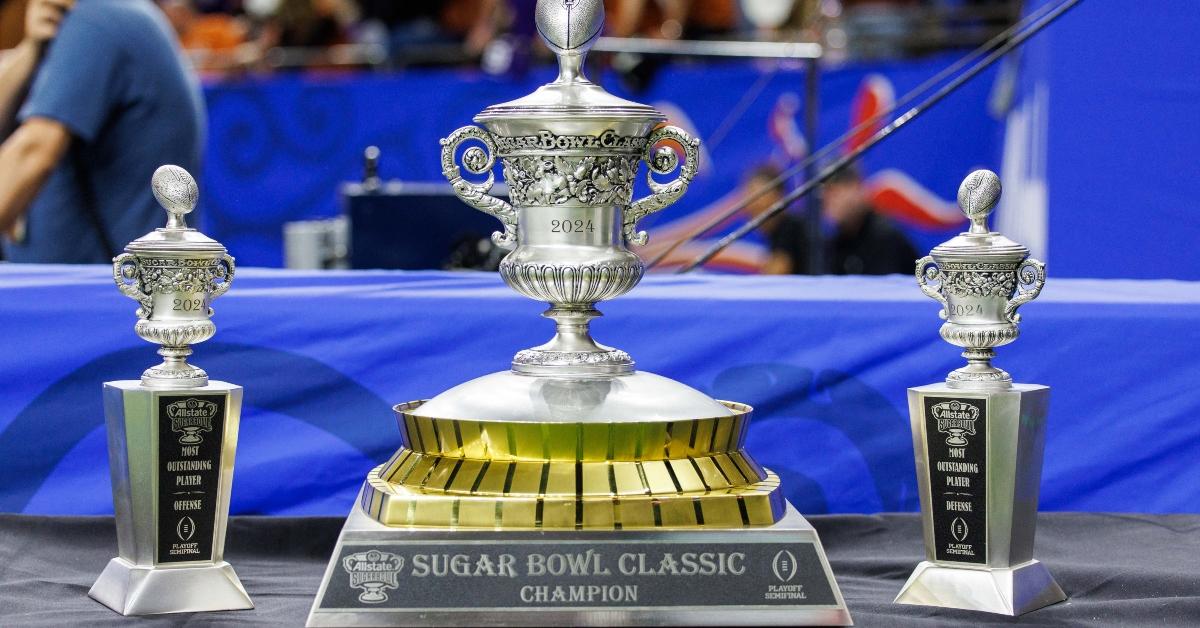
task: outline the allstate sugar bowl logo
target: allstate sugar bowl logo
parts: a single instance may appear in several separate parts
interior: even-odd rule
[[[344,570],[350,575],[350,587],[363,590],[357,599],[361,602],[371,604],[383,603],[388,600],[387,590],[398,588],[399,573],[404,564],[404,559],[394,554],[377,550],[369,550],[344,557],[342,563]]]
[[[966,435],[974,436],[976,432],[976,422],[979,417],[979,407],[957,401],[950,401],[936,404],[932,407],[933,417],[937,420],[937,431],[949,435],[945,442],[950,446],[960,447],[968,444]]]
[[[190,398],[169,404],[166,409],[167,415],[171,422],[171,431],[182,434],[178,442],[184,445],[193,445],[203,443],[201,432],[212,432],[212,423],[218,412],[218,405],[212,402]]]

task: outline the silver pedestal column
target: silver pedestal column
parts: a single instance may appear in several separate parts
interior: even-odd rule
[[[987,228],[987,220],[1000,196],[1000,181],[993,172],[973,172],[959,189],[959,204],[972,223],[969,231],[934,249],[931,256],[918,261],[917,280],[925,293],[943,304],[941,337],[964,350],[968,364],[949,374],[946,382],[908,390],[927,559],[917,567],[895,602],[1019,615],[1065,599],[1065,595],[1043,565],[1033,557],[1049,387],[1013,383],[1009,374],[991,365],[995,347],[1010,343],[1018,337],[1019,307],[1037,297],[1045,282],[1045,265],[1030,258],[1026,248]]]
[[[139,302],[137,335],[160,346],[163,363],[145,371],[140,381],[117,381],[104,384],[104,405],[119,555],[110,561],[88,595],[122,615],[249,609],[254,607],[232,567],[222,558],[242,399],[242,387],[210,380],[204,371],[187,363],[191,345],[209,339],[216,332],[209,303],[229,289],[236,267],[223,246],[187,226],[183,217],[194,209],[199,191],[190,175],[178,167],[164,166],[153,175],[154,194],[170,215],[168,225],[130,244],[125,253],[114,260],[114,279],[122,292]]]

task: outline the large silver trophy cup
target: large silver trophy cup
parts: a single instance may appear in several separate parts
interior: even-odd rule
[[[254,607],[233,569],[222,559],[242,397],[242,387],[210,380],[204,371],[187,363],[191,345],[210,339],[215,333],[210,302],[228,290],[234,277],[234,261],[223,246],[186,225],[184,217],[194,209],[198,193],[196,183],[185,170],[166,165],[154,174],[153,193],[169,214],[168,225],[131,243],[114,261],[114,279],[121,292],[139,302],[136,334],[158,346],[164,362],[145,371],[140,381],[117,381],[104,384],[104,403],[119,555],[111,560],[88,595],[123,615],[248,609]]]
[[[309,619],[309,625],[628,625],[847,624],[850,618],[814,529],[784,501],[777,476],[758,465],[743,447],[750,407],[716,400],[679,382],[636,369],[629,353],[597,343],[588,330],[599,303],[627,294],[643,278],[643,263],[626,245],[645,242],[637,222],[682,197],[698,167],[699,143],[651,107],[616,98],[585,78],[582,61],[604,24],[602,0],[541,0],[536,7],[539,32],[559,59],[559,78],[523,99],[490,107],[442,142],[442,170],[460,198],[504,224],[493,240],[512,249],[499,268],[505,283],[523,295],[546,303],[557,332],[548,343],[516,352],[509,369],[470,381],[426,401],[404,403],[395,408],[403,446],[390,461],[371,471],[337,545]],[[502,162],[511,200],[490,196],[497,161]],[[650,196],[634,201],[634,187],[642,161],[650,169]]]
[[[917,262],[917,279],[924,293],[942,303],[942,339],[963,349],[967,364],[949,374],[946,382],[908,390],[926,554],[895,601],[899,603],[938,606],[1017,615],[1066,599],[1062,590],[1033,554],[1049,387],[1014,383],[1008,373],[991,365],[997,347],[1011,343],[1019,336],[1017,308],[1037,298],[1045,282],[1045,265],[1029,257],[1028,249],[987,228],[987,221],[1002,191],[996,174],[979,170],[966,178],[958,194],[959,205],[972,223],[969,231],[935,248],[930,256]]]

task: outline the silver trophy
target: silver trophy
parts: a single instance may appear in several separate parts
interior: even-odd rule
[[[104,384],[104,402],[119,555],[111,560],[88,595],[125,616],[254,608],[232,567],[222,559],[243,391],[240,386],[210,381],[206,372],[186,362],[192,346],[214,336],[211,301],[229,290],[236,269],[224,246],[187,226],[184,217],[194,209],[199,195],[196,183],[184,169],[166,165],[153,174],[153,193],[169,214],[168,225],[133,242],[114,261],[114,279],[120,291],[138,302],[136,334],[159,347],[164,362],[145,371],[139,381],[117,381]]]
[[[926,554],[895,601],[899,603],[936,606],[1018,615],[1064,600],[1066,596],[1044,566],[1033,555],[1049,388],[1045,386],[1013,383],[1009,374],[991,364],[996,349],[1018,338],[1019,308],[1037,297],[1045,284],[1045,265],[1029,256],[1029,249],[989,229],[987,222],[1002,192],[998,176],[983,169],[968,176],[959,190],[958,203],[971,222],[970,230],[935,248],[930,256],[917,262],[916,278],[923,292],[943,304],[941,338],[963,349],[967,364],[949,374],[946,382],[908,390]]]
[[[583,76],[584,56],[602,30],[604,13],[602,0],[539,0],[536,13],[538,31],[559,59],[559,78],[520,100],[489,107],[475,118],[480,125],[461,128],[442,141],[442,171],[464,202],[499,219],[504,228],[492,238],[512,250],[499,267],[504,281],[518,293],[547,304],[557,332],[548,343],[516,352],[509,369],[466,382],[429,400],[399,404],[395,409],[403,446],[391,460],[371,471],[337,544],[307,624],[311,626],[382,625],[615,625],[848,624],[849,615],[814,528],[784,500],[778,476],[759,466],[743,448],[751,407],[717,400],[681,383],[637,369],[629,353],[597,343],[588,331],[599,304],[633,290],[645,273],[641,259],[625,247],[647,241],[638,221],[673,204],[684,194],[699,165],[699,143],[653,108],[614,97]],[[502,162],[511,199],[490,196],[497,161]],[[642,161],[648,165],[650,196],[634,201],[634,186]]]

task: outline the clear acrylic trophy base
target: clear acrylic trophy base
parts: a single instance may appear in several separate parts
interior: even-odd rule
[[[649,530],[521,530],[388,527],[369,517],[356,504],[342,530],[307,622],[308,627],[343,626],[544,626],[577,625],[650,626],[853,625],[815,529],[789,504],[786,516],[775,525],[753,528],[685,528]]]
[[[945,567],[929,561],[920,563],[896,599],[895,603],[971,610],[1013,616],[1020,615],[1066,600],[1065,594],[1042,563],[1034,560],[1014,568],[970,569],[959,567]]]
[[[90,597],[122,615],[133,616],[187,612],[199,612],[253,609],[253,604],[232,567],[226,562],[196,567],[163,568],[139,567],[121,558],[113,558],[89,592]]]

